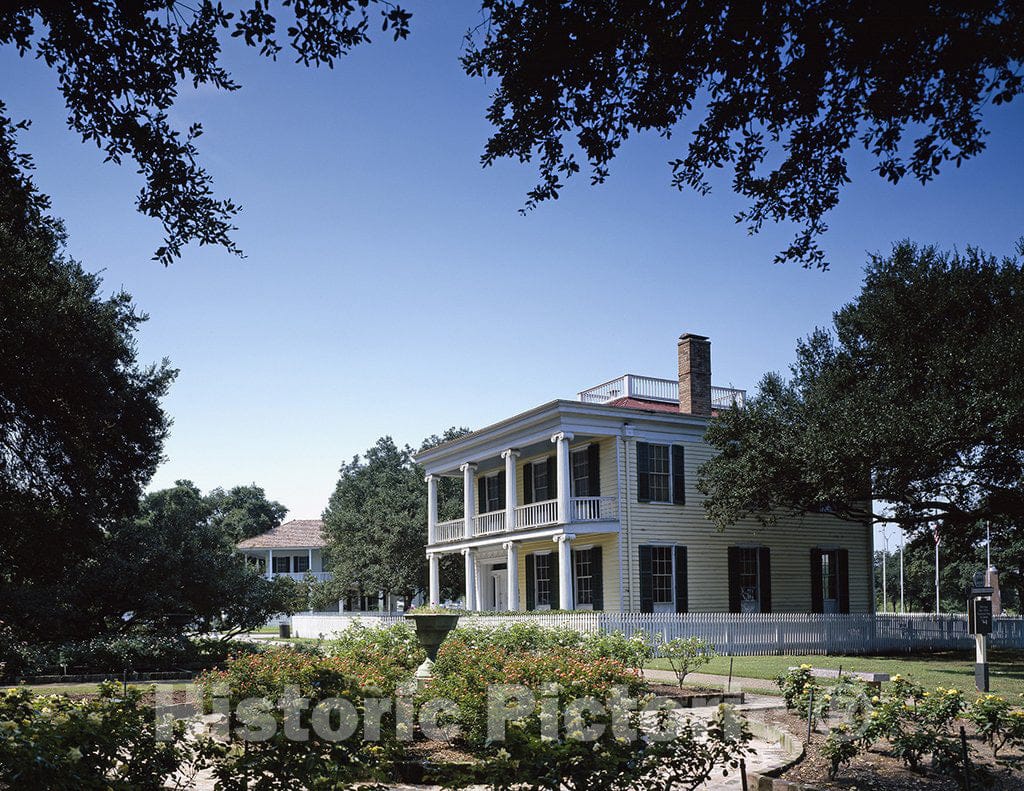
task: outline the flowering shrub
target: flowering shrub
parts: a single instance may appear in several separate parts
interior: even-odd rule
[[[644,631],[635,632],[632,636],[627,637],[621,632],[617,631],[610,633],[598,633],[586,636],[582,644],[583,648],[594,656],[616,660],[626,667],[639,673],[647,662],[654,657],[655,647]]]
[[[393,667],[395,673],[400,669],[410,672],[414,671],[424,660],[425,654],[416,637],[414,628],[404,622],[385,627],[367,627],[357,622],[344,631],[334,640],[328,642],[325,647],[328,654],[344,658],[368,667],[387,665]]]
[[[99,697],[77,700],[64,696],[35,696],[26,688],[12,689],[0,696],[0,785],[6,788],[77,789],[159,789],[183,766],[192,761],[194,756],[184,739],[184,724],[177,723],[158,736],[155,709],[143,700],[144,692],[130,687],[125,695],[115,683],[101,684]]]
[[[248,789],[336,788],[367,779],[385,779],[400,751],[393,709],[380,712],[377,740],[364,741],[365,730],[358,727],[358,716],[365,711],[366,698],[392,695],[407,672],[394,665],[377,666],[350,656],[320,656],[279,647],[257,655],[242,656],[231,659],[224,670],[207,671],[198,679],[207,713],[223,706],[228,712],[227,741],[204,739],[201,743],[201,755],[212,764],[219,790],[230,791]],[[244,749],[238,749],[235,743],[245,740]]]
[[[787,709],[791,711],[797,709],[800,700],[804,698],[807,688],[814,684],[811,674],[812,666],[807,664],[802,664],[798,667],[790,670],[784,675],[777,676],[776,683],[782,692]]]
[[[841,767],[847,765],[858,754],[859,750],[856,738],[846,723],[842,723],[837,726],[830,728],[829,733],[821,748],[822,756],[829,761],[829,768],[828,773],[829,779],[835,779]]]
[[[691,672],[706,664],[716,655],[714,646],[699,637],[691,637],[685,638],[679,637],[672,640],[665,642],[658,646],[658,655],[668,660],[681,688],[685,677]]]
[[[562,701],[570,701],[590,696],[603,701],[617,686],[635,696],[641,692],[641,683],[636,673],[614,659],[594,656],[580,648],[557,651],[514,651],[499,645],[475,645],[478,635],[457,630],[441,646],[433,669],[434,677],[422,693],[422,699],[447,698],[458,706],[457,719],[464,741],[476,746],[485,745],[487,736],[487,704],[488,686],[495,684],[522,684],[539,693],[545,684],[557,684]],[[530,723],[537,726],[538,719]]]
[[[1004,697],[985,693],[966,709],[965,718],[974,724],[979,734],[992,748],[993,757],[997,756],[998,752],[1013,736],[1015,719],[1024,725],[1024,712],[1012,712],[1010,704]]]

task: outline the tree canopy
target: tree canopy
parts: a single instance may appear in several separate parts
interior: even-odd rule
[[[145,316],[137,312],[126,292],[102,297],[100,279],[63,253],[64,236],[59,224],[21,208],[22,222],[0,221],[0,425],[0,620],[22,595],[42,595],[80,559],[89,556],[110,529],[136,512],[141,492],[159,463],[169,422],[160,404],[176,373],[167,362],[146,366],[138,361],[135,336]]]
[[[399,448],[391,437],[383,437],[361,457],[357,456],[340,467],[339,480],[323,516],[331,569],[334,575],[328,595],[336,600],[353,591],[372,593],[380,591],[402,595],[408,600],[426,588],[427,491],[423,470],[413,462],[413,450],[408,445]],[[457,509],[461,514],[461,485],[456,481],[442,481],[439,490],[439,513],[442,520]],[[457,563],[448,557],[442,572],[447,582],[446,591],[452,593],[460,587]],[[456,438],[469,430],[452,428],[440,436],[434,435],[423,442],[422,449]]]
[[[588,165],[592,184],[606,181],[615,155],[629,136],[649,131],[665,137],[684,132],[689,140],[669,164],[674,187],[709,192],[709,173],[730,167],[733,189],[750,203],[736,218],[755,232],[766,222],[795,222],[800,231],[778,258],[820,267],[829,265],[818,240],[849,176],[848,153],[856,145],[867,149],[880,176],[894,182],[909,176],[926,183],[948,164],[959,165],[985,148],[981,109],[1015,99],[1024,84],[1024,7],[1009,0],[929,0],[897,4],[868,0],[751,4],[732,2],[481,0],[483,21],[469,32],[462,64],[469,75],[495,81],[487,118],[494,127],[481,159],[486,166],[502,158],[536,162],[540,181],[527,195],[526,209],[558,196],[567,179]],[[200,163],[200,122],[180,130],[169,119],[183,83],[233,91],[239,86],[220,61],[232,41],[275,59],[286,52],[305,66],[328,66],[369,40],[376,23],[395,40],[409,36],[411,13],[387,0],[244,0],[230,11],[217,2],[79,0],[57,3],[25,0],[0,9],[0,44],[39,56],[56,71],[71,128],[116,163],[132,159],[144,180],[137,209],[163,224],[164,241],[154,257],[167,264],[191,241],[239,252],[231,237],[238,204],[215,195],[211,176]],[[43,197],[28,188],[31,163],[14,143],[18,124],[0,102],[0,183],[27,201]]]
[[[198,0],[193,4],[171,0],[144,0],[128,3],[111,0],[69,0],[57,3],[28,0],[5,5],[0,12],[0,45],[13,45],[22,56],[33,52],[57,72],[59,87],[67,105],[69,127],[102,150],[109,161],[133,160],[145,182],[137,198],[137,210],[163,224],[164,241],[154,257],[166,264],[181,254],[182,247],[189,242],[220,245],[233,252],[240,252],[230,236],[239,206],[232,200],[214,196],[211,176],[199,162],[196,144],[203,127],[195,122],[185,130],[174,127],[169,116],[183,82],[230,91],[240,88],[220,62],[225,37],[259,51],[262,56],[274,59],[288,47],[296,61],[308,66],[334,66],[335,61],[355,47],[370,40],[371,6],[378,7],[383,26],[396,39],[407,37],[410,14],[386,0],[250,0],[234,12],[211,0]],[[17,125],[0,102],[0,180],[10,187],[21,187],[26,200],[31,196],[25,172],[32,164],[13,144]]]
[[[211,491],[205,498],[212,511],[212,520],[221,530],[235,542],[256,536],[280,525],[288,511],[287,507],[278,502],[267,499],[264,489],[255,484],[236,486],[228,490],[218,487]]]
[[[798,260],[806,266],[828,267],[817,239],[826,230],[825,217],[848,180],[848,151],[861,144],[876,161],[875,172],[894,183],[908,176],[927,183],[948,163],[959,165],[984,149],[983,106],[1008,102],[1022,92],[1020,65],[1024,58],[1024,6],[1008,0],[932,0],[894,4],[883,0],[833,0],[777,3],[697,2],[650,0],[551,3],[547,0],[483,0],[486,21],[467,36],[469,46],[462,63],[470,75],[497,80],[487,118],[496,129],[485,146],[484,164],[503,158],[537,162],[541,182],[528,194],[527,209],[554,197],[586,159],[593,184],[607,180],[611,162],[630,135],[650,130],[666,138],[680,131],[690,135],[678,158],[670,162],[673,187],[709,192],[709,174],[720,168],[732,169],[734,191],[750,202],[735,218],[756,233],[766,221],[790,221],[801,226],[796,238],[775,260]]]
[[[902,242],[887,256],[872,256],[859,297],[835,313],[831,330],[819,329],[799,343],[791,378],[769,373],[744,408],[725,411],[710,423],[705,439],[719,452],[701,468],[699,482],[709,517],[720,527],[750,515],[770,524],[779,513],[829,512],[840,518],[899,522],[909,533],[921,533],[937,522],[944,540],[976,541],[982,521],[991,521],[994,537],[1024,522],[1024,369],[1024,268],[1019,257],[995,258],[975,249],[953,254]]]

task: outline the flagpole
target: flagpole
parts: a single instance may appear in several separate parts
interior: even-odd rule
[[[939,548],[940,540],[938,523],[933,525],[935,545],[935,611],[937,615],[940,614],[940,595],[939,572]]]
[[[900,608],[901,614],[905,614],[904,597],[904,556],[905,534],[901,537],[900,554]]]

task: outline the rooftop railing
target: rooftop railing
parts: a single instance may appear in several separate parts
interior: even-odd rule
[[[602,404],[622,398],[632,398],[643,400],[670,403],[679,403],[679,385],[677,380],[657,378],[632,374],[627,374],[578,393],[581,403]],[[745,404],[746,391],[740,389],[712,386],[711,391],[712,408],[719,409],[741,407]]]

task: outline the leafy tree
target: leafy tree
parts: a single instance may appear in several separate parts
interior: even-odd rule
[[[280,525],[288,511],[287,507],[276,501],[268,500],[263,488],[254,484],[246,486],[236,486],[226,491],[219,487],[213,490],[206,496],[206,500],[212,510],[211,520],[237,543],[237,542],[263,533]]]
[[[37,205],[0,192],[0,205],[8,216],[0,221],[0,450],[0,620],[17,623],[31,614],[42,628],[71,571],[82,559],[93,557],[108,532],[136,512],[141,491],[158,465],[169,422],[159,403],[177,373],[167,363],[145,366],[138,362],[135,335],[145,316],[137,312],[126,292],[101,297],[101,280],[64,254],[65,235],[59,223],[40,214]]]
[[[330,563],[336,591],[382,592],[398,594],[410,598],[424,588],[424,551],[426,531],[426,496],[408,445],[400,449],[390,437],[382,437],[362,458],[358,456],[341,466],[339,481],[323,515],[325,535],[329,543]]]
[[[974,249],[951,255],[905,242],[895,246],[890,257],[873,256],[859,297],[835,313],[832,332],[820,328],[800,344],[790,380],[770,373],[745,408],[726,411],[710,424],[705,438],[719,453],[701,468],[699,482],[709,517],[721,527],[751,515],[770,525],[780,513],[800,514],[824,510],[842,519],[898,522],[910,535],[927,533],[932,523],[940,523],[944,541],[972,541],[982,520],[992,521],[994,543],[1024,516],[1024,371],[1018,363],[1024,356],[1024,270],[1018,257],[997,260]]]
[[[364,455],[342,465],[338,483],[323,516],[328,556],[333,579],[316,593],[318,601],[338,600],[350,592],[373,593],[380,591],[402,595],[408,600],[426,588],[427,491],[422,469],[414,463],[410,446],[399,448],[390,437],[382,437]],[[461,514],[461,483],[443,480],[439,488],[439,519],[456,518],[456,509]],[[452,596],[462,585],[458,563],[451,558],[444,558],[441,577],[447,581],[444,593]],[[468,430],[451,428],[439,436],[435,435],[424,441],[423,449],[461,436]]]
[[[894,183],[908,176],[927,183],[947,163],[959,164],[984,150],[983,106],[1007,103],[1023,90],[1018,67],[1024,56],[1024,9],[1010,0],[932,1],[894,7],[878,0],[831,0],[758,5],[635,0],[631,3],[528,0],[480,0],[485,20],[467,34],[466,73],[497,82],[487,117],[495,128],[481,158],[486,166],[503,157],[538,161],[540,183],[528,193],[527,208],[554,197],[586,159],[593,184],[607,180],[611,162],[629,135],[651,130],[662,136],[694,128],[687,147],[671,164],[673,186],[709,192],[708,172],[730,166],[734,190],[750,202],[736,218],[755,232],[767,221],[791,221],[801,227],[793,243],[776,258],[825,268],[828,264],[816,241],[849,176],[847,158],[851,146],[862,145],[876,161],[875,172]],[[38,55],[56,70],[72,129],[101,148],[112,162],[133,159],[144,179],[137,209],[163,223],[164,241],[155,258],[169,264],[190,240],[238,251],[231,237],[237,204],[214,196],[210,174],[198,163],[199,123],[178,130],[168,119],[182,82],[232,91],[240,87],[220,62],[222,46],[237,41],[273,59],[286,50],[305,66],[328,66],[369,39],[374,19],[397,40],[409,36],[411,14],[386,0],[244,0],[231,11],[214,2],[75,0],[59,3],[25,0],[0,9],[0,44]],[[14,146],[12,133],[18,126],[0,102],[0,184],[24,188],[30,163]]]
[[[727,166],[733,170],[733,189],[750,203],[736,218],[755,233],[767,221],[790,221],[801,226],[796,238],[777,258],[825,268],[828,264],[816,240],[826,229],[824,218],[849,180],[847,156],[851,146],[860,145],[876,160],[874,171],[893,183],[909,175],[925,184],[950,162],[958,166],[984,149],[983,105],[1007,103],[1023,91],[1019,66],[1024,57],[1024,5],[1008,0],[936,1],[893,4],[879,0],[830,0],[786,3],[611,1],[550,3],[546,0],[482,0],[486,19],[467,35],[468,51],[461,60],[468,74],[497,81],[487,117],[495,128],[481,157],[485,166],[505,157],[538,163],[540,182],[528,195],[527,209],[554,197],[586,159],[594,185],[608,179],[611,162],[629,135],[651,130],[666,138],[681,130],[689,135],[681,157],[670,162],[673,187],[709,192],[708,173]]]
[[[138,210],[163,224],[164,241],[154,257],[165,264],[178,257],[186,243],[216,244],[239,253],[231,237],[233,219],[239,208],[233,201],[213,196],[211,177],[199,163],[195,142],[203,130],[197,122],[183,132],[169,120],[182,82],[232,91],[240,87],[219,61],[226,36],[274,60],[285,48],[278,37],[284,35],[296,61],[308,66],[328,66],[360,44],[370,41],[371,5],[379,8],[384,27],[396,40],[408,36],[410,13],[385,0],[248,0],[232,12],[213,0],[198,0],[193,4],[171,0],[145,0],[129,3],[106,0],[68,0],[59,3],[27,0],[4,5],[0,13],[0,45],[14,46],[22,57],[33,52],[57,71],[59,87],[67,105],[69,127],[102,149],[107,159],[119,164],[126,158],[134,161],[145,182],[137,198]],[[0,102],[0,185],[20,188],[18,202],[24,203],[40,197],[29,186],[25,173],[32,163],[14,147],[13,131],[17,126]]]

